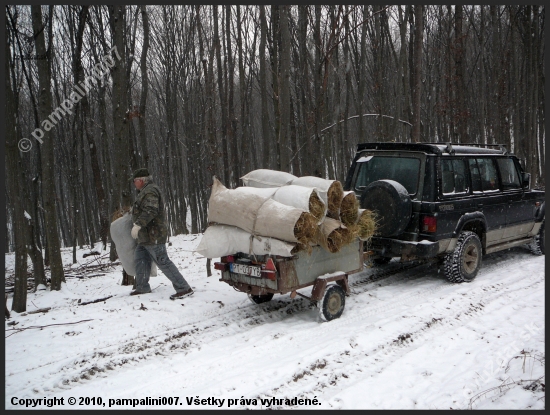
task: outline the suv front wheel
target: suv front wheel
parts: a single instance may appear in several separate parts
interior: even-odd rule
[[[544,255],[545,253],[545,233],[544,229],[545,225],[544,221],[543,221],[540,229],[538,234],[534,237],[532,243],[530,244],[530,248],[533,254],[538,255]]]
[[[444,268],[445,276],[450,282],[459,283],[472,281],[476,276],[481,265],[482,249],[480,239],[476,233],[469,231],[462,231],[459,236],[455,250],[445,256]]]

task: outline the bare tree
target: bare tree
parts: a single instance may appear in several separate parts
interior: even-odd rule
[[[51,57],[53,46],[50,42],[48,51],[46,50],[44,33],[46,26],[43,22],[41,6],[31,5],[34,37],[37,56],[42,57],[37,62],[40,91],[38,97],[40,119],[45,121],[40,125],[44,127],[42,149],[42,183],[45,218],[45,232],[47,240],[47,250],[50,262],[51,276],[51,290],[61,290],[61,283],[65,281],[58,234],[58,224],[56,212],[56,195],[54,169],[55,164],[53,135],[45,124],[52,111],[51,92]],[[54,7],[50,6],[49,11],[50,29],[52,24]]]

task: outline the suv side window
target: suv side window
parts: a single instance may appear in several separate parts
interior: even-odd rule
[[[466,173],[466,169],[464,160],[458,159],[441,159],[442,183],[442,191],[443,195],[466,193],[469,191],[468,177]]]
[[[521,184],[517,170],[513,159],[509,158],[498,158],[497,162],[500,172],[503,190],[517,189],[521,189]]]
[[[479,158],[473,159],[468,159],[468,160],[472,182],[472,188],[473,192],[482,192],[499,191],[499,185],[497,172],[493,158]]]

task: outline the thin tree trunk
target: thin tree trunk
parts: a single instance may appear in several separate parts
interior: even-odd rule
[[[61,290],[61,283],[65,281],[61,256],[56,211],[56,195],[54,169],[55,165],[53,135],[44,129],[42,148],[42,179],[45,219],[45,230],[48,243],[48,251],[51,273],[51,290]],[[48,54],[46,52],[44,33],[44,24],[42,20],[41,5],[31,5],[34,38],[37,56],[44,56],[48,59],[37,60],[40,92],[38,102],[39,100],[40,119],[46,120],[52,112],[51,91],[51,55],[53,47],[50,43]],[[53,12],[53,7],[50,7],[50,25]]]
[[[280,89],[279,102],[280,116],[279,121],[280,123],[278,140],[280,145],[280,170],[290,172],[290,92],[290,52],[291,46],[290,42],[289,19],[289,6],[280,6],[280,13],[281,49],[280,72]]]
[[[12,303],[12,310],[20,313],[26,311],[27,291],[27,251],[25,247],[25,219],[23,209],[22,197],[19,177],[21,170],[18,147],[16,125],[17,125],[15,95],[10,80],[10,63],[11,59],[8,39],[7,28],[6,26],[5,31],[6,46],[5,44],[5,75],[6,105],[5,109],[6,125],[6,174],[7,172],[6,182],[12,208],[12,226],[14,238],[15,264],[15,278],[14,295]]]
[[[141,162],[144,167],[148,167],[149,155],[147,146],[146,127],[146,109],[148,89],[147,58],[149,47],[149,20],[146,5],[140,5],[143,25],[143,42],[142,53],[140,62],[141,78],[141,91],[139,109],[139,142],[141,157]]]
[[[269,127],[269,117],[267,99],[268,89],[267,76],[266,53],[267,24],[264,5],[260,5],[260,36],[259,67],[260,89],[261,111],[262,141],[262,167],[268,169],[270,166],[270,155],[272,146],[271,131]]]
[[[422,72],[422,56],[423,34],[423,5],[414,5],[415,17],[415,54],[414,58],[415,62],[414,66],[415,70],[415,84],[413,93],[414,101],[413,142],[420,142],[421,138],[420,134],[421,128],[421,88],[422,84],[421,80]]]

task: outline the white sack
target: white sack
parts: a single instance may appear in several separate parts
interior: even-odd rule
[[[272,197],[277,190],[281,188],[277,187],[271,187],[267,188],[251,187],[244,186],[242,187],[238,187],[234,189],[237,193],[241,193],[250,195],[251,194],[259,196],[267,199],[268,198],[272,198]]]
[[[302,177],[298,177],[291,182],[292,185],[302,186],[307,187],[316,188],[320,196],[324,203],[328,205],[328,197],[327,193],[334,180],[329,180],[313,176],[304,176]]]
[[[130,213],[128,212],[121,217],[111,223],[110,228],[111,238],[115,244],[117,253],[124,269],[129,276],[136,276],[136,271],[134,257],[134,252],[137,246],[137,241],[131,237],[131,230],[133,225]],[[151,276],[157,276],[157,266],[153,260],[151,268]]]
[[[291,251],[295,245],[274,238],[262,236],[252,238],[252,251],[250,251],[251,234],[237,227],[226,225],[211,225],[206,230],[198,246],[195,251],[201,255],[208,258],[217,258],[239,252],[258,255],[277,255],[287,257],[292,257]]]
[[[279,187],[288,184],[297,177],[289,173],[274,170],[264,169],[258,169],[250,172],[241,178],[245,186],[258,187],[258,188],[273,187]]]
[[[255,194],[251,194],[235,189],[227,189],[215,176],[211,196],[209,200],[208,221],[229,225],[236,226],[248,232],[256,235],[269,236],[286,241],[297,242],[294,232],[294,226],[304,211]]]
[[[312,193],[316,193],[320,200],[325,203],[325,211],[323,217],[326,213],[326,191],[325,194],[325,201],[320,192],[315,188],[292,185],[285,185],[285,186],[269,188],[245,187],[239,187],[233,190],[237,193],[254,194],[263,197],[272,199],[280,203],[306,211],[310,210],[309,202]]]

